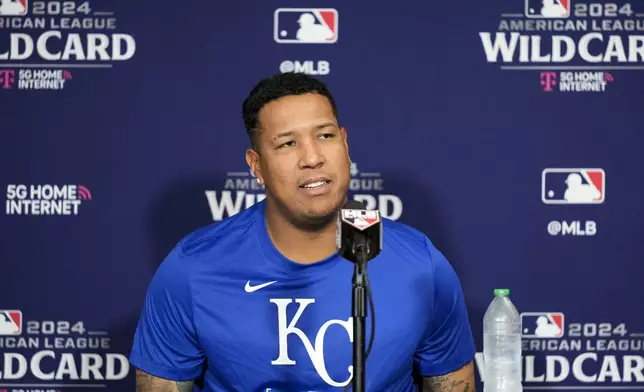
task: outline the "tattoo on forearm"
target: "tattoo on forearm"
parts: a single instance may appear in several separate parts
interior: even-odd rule
[[[423,378],[422,392],[473,392],[472,382],[467,379],[462,379],[458,380],[448,375],[440,376]]]
[[[192,392],[193,388],[193,381],[186,381],[178,382],[167,380],[150,375],[137,369],[136,374],[136,392]]]
[[[192,381],[186,381],[182,382],[177,382],[176,384],[179,391],[180,392],[192,392],[193,390],[193,386],[194,382]]]

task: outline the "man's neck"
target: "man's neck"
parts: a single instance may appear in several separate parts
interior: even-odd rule
[[[276,211],[272,213],[267,210],[265,218],[268,234],[275,247],[288,259],[298,263],[309,264],[322,260],[332,255],[337,251],[335,242],[336,236],[336,227],[333,221],[318,230],[312,231],[308,231],[294,225]]]

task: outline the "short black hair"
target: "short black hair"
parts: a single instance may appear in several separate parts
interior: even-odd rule
[[[327,98],[332,108],[336,120],[338,120],[338,113],[336,103],[326,84],[320,80],[305,74],[299,73],[283,73],[268,77],[260,81],[252,90],[248,96],[243,102],[242,111],[244,123],[252,148],[258,149],[256,141],[257,132],[260,128],[259,119],[259,112],[266,104],[283,97],[295,95],[301,95],[311,93],[317,93]]]

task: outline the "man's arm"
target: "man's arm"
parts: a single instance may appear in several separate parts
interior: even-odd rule
[[[181,244],[178,244],[160,265],[151,280],[144,302],[139,322],[136,329],[129,360],[136,372],[136,392],[192,392],[192,380],[196,380],[203,374],[206,358],[198,339],[198,334],[194,318],[190,275],[192,262],[182,251]]]
[[[475,388],[474,365],[473,360],[476,353],[476,349],[469,321],[468,314],[460,281],[453,268],[444,256],[427,238],[426,242],[429,252],[432,270],[433,295],[428,296],[428,305],[430,317],[429,324],[421,324],[426,327],[425,335],[414,356],[414,361],[418,376],[423,377],[419,382],[421,392],[474,392]]]
[[[136,392],[193,392],[193,381],[174,381],[168,380],[151,375],[136,368]]]
[[[428,377],[423,377],[419,392],[475,392],[473,361],[463,367],[453,372],[444,375]]]

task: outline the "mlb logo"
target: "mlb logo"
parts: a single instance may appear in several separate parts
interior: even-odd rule
[[[335,43],[338,38],[338,10],[329,8],[278,8],[274,14],[274,40],[278,43],[298,43],[302,44],[313,43],[319,44],[326,43]]]
[[[18,310],[0,310],[0,336],[11,336],[20,335],[22,332],[22,312]]]
[[[561,338],[564,334],[564,314],[559,312],[534,312],[530,313],[521,313],[522,337],[529,338]]]
[[[27,14],[28,4],[28,0],[0,0],[0,16],[22,16]]]
[[[529,18],[567,18],[570,16],[571,0],[525,0],[525,15]]]
[[[380,214],[378,210],[350,210],[342,209],[342,220],[348,224],[362,231],[372,226],[380,221]]]
[[[546,204],[602,204],[605,199],[605,173],[603,169],[575,168],[545,168],[542,173],[542,201]]]

